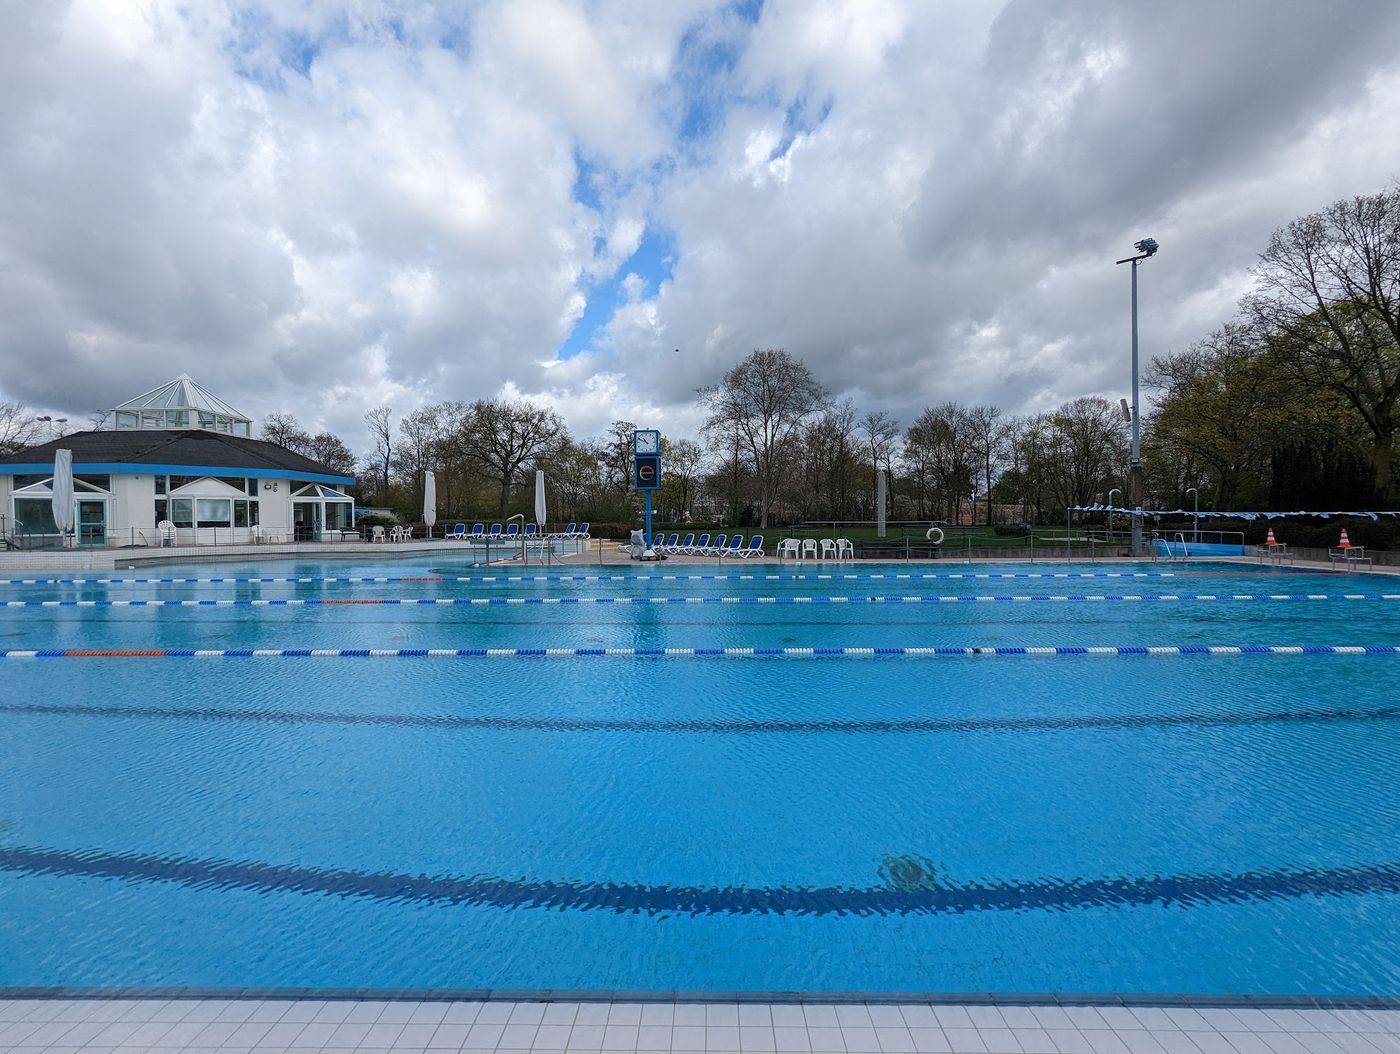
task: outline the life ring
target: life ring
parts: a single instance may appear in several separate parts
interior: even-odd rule
[[[935,545],[941,545],[944,540],[944,532],[938,526],[931,526],[926,533],[926,540],[930,541]]]

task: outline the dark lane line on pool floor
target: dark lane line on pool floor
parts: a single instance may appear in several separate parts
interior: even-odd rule
[[[1012,880],[947,884],[930,875],[919,886],[823,887],[675,886],[634,883],[558,881],[375,872],[179,856],[21,846],[0,848],[0,870],[35,876],[87,877],[135,882],[169,882],[199,889],[354,896],[387,902],[565,910],[604,910],[619,914],[855,916],[957,914],[987,911],[1062,911],[1133,906],[1194,908],[1213,905],[1329,896],[1400,893],[1400,862],[1323,868],[1274,868],[1249,871],[1100,878]]]
[[[105,706],[86,704],[15,704],[0,704],[0,713],[30,716],[65,716],[165,720],[198,720],[295,724],[331,724],[460,730],[670,733],[846,733],[1005,733],[1077,730],[1126,730],[1185,727],[1228,727],[1290,722],[1393,720],[1400,717],[1400,707],[1311,709],[1282,711],[1213,712],[1010,718],[875,719],[781,720],[777,719],[647,720],[367,713],[137,706]]]
[[[1239,603],[1273,606],[1281,603],[1400,602],[1400,593],[1300,594],[1161,594],[980,594],[912,595],[890,594],[790,595],[718,595],[522,597],[447,597],[281,598],[85,599],[0,600],[0,610],[175,609],[215,610],[231,608],[374,608],[414,609],[418,608],[545,607],[551,608],[610,607],[668,608],[678,606],[874,606],[925,605],[936,606],[1054,604],[1144,604]]]

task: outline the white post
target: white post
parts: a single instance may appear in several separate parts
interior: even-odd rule
[[[879,469],[877,473],[876,502],[877,506],[876,513],[877,537],[883,540],[886,536],[887,528],[886,512],[887,496],[887,483],[885,470]]]

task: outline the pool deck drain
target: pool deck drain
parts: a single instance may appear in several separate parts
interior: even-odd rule
[[[764,1002],[717,995],[703,1000],[579,999],[544,1000],[413,998],[78,999],[40,998],[0,999],[0,1052],[192,1051],[256,1054],[390,1051],[713,1052],[717,1054],[897,1054],[1400,1054],[1400,1011],[1393,1000],[1352,1006],[1305,1000],[1162,999],[1159,1003],[1103,997],[1099,1002],[1015,996],[959,1003],[931,997],[898,1001],[800,1001],[796,995]]]

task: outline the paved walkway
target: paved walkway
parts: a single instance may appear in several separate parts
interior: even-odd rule
[[[834,1054],[1269,1054],[1400,1054],[1400,1009],[1147,1006],[746,1003],[277,1000],[0,1000],[0,1052],[243,1052],[253,1054],[369,1051],[734,1052],[830,1052]]]

